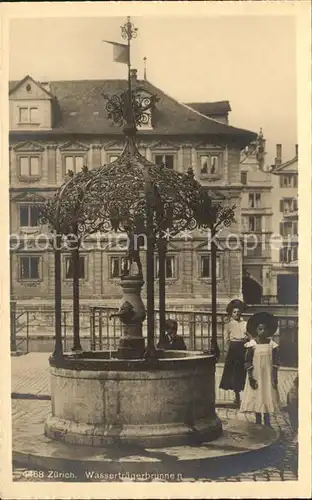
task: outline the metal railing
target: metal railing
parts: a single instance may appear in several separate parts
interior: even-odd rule
[[[39,310],[35,308],[31,310],[15,306],[11,311],[11,347],[25,352],[39,351],[44,352],[52,352],[54,347],[54,312],[52,308]],[[115,317],[110,320],[110,315],[117,310],[116,308],[96,307],[83,307],[80,313],[80,336],[83,349],[99,350],[104,349],[117,349],[122,325],[120,319]],[[174,319],[178,322],[178,333],[183,336],[188,348],[193,350],[205,350],[210,348],[211,336],[211,311],[192,311],[166,310],[166,317]],[[275,314],[280,324],[274,339],[280,344],[281,362],[282,366],[297,367],[298,337],[298,316],[294,314]],[[62,335],[64,351],[71,351],[73,335],[73,313],[69,310],[62,310]],[[227,320],[226,314],[218,313],[217,318],[217,338],[221,354],[220,361],[224,360],[225,353],[224,336],[224,326]],[[157,341],[159,337],[159,312],[155,310],[155,336]],[[147,337],[147,324],[143,322],[143,335]],[[247,319],[253,313],[248,313],[243,316]]]

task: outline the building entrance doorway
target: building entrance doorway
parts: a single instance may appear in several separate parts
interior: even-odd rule
[[[283,274],[281,275],[277,275],[277,297],[278,303],[283,304],[291,305],[298,304],[298,275],[294,274]]]

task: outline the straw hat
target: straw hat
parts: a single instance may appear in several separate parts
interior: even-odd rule
[[[227,306],[226,309],[227,314],[230,315],[232,314],[234,308],[236,308],[240,309],[241,313],[246,309],[246,306],[243,301],[242,301],[238,299],[233,299],[235,300],[230,301]]]

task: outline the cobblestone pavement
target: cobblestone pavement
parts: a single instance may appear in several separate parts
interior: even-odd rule
[[[297,480],[297,446],[293,439],[291,427],[287,416],[284,412],[279,415],[272,417],[271,425],[281,433],[281,443],[273,448],[272,452],[268,453],[262,460],[261,466],[250,463],[249,459],[242,464],[243,457],[238,457],[226,468],[213,477],[201,478],[201,481],[235,482],[250,481],[292,481]],[[50,392],[49,384],[48,353],[32,353],[27,355],[12,358],[12,408],[13,430],[19,428],[19,424],[29,415],[34,407],[34,402],[28,399],[38,399],[36,407],[37,416],[32,414],[32,418],[38,418],[44,412],[48,413],[50,406],[50,401],[42,401]],[[74,481],[69,478],[52,477],[48,479],[40,476],[41,472],[19,467],[16,463],[13,470],[13,481]],[[229,407],[221,391],[217,391],[217,400],[221,406],[216,409],[220,419],[230,418],[245,419],[253,421],[255,416],[241,413],[236,409]],[[281,400],[285,402],[286,395],[296,374],[294,370],[281,370],[280,377],[280,384]],[[175,478],[174,481],[195,481],[195,478],[187,478],[187,470],[182,479]],[[222,372],[222,366],[217,366],[216,387]],[[226,398],[231,400],[231,394]],[[82,477],[75,480],[82,481]],[[166,481],[161,479],[157,480]]]

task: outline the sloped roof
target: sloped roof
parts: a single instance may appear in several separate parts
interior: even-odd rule
[[[190,107],[203,114],[207,116],[212,115],[223,115],[228,113],[232,110],[230,106],[229,101],[218,101],[216,102],[204,102],[184,103],[186,104]]]
[[[294,165],[294,168],[291,170],[297,171],[298,169],[298,156],[295,156],[294,158],[288,161],[277,166],[273,166],[271,173],[275,174],[282,173],[285,168],[289,167],[293,165]]]
[[[45,93],[51,98],[53,98],[53,95],[45,88],[44,88],[40,82],[36,82],[30,75],[26,75],[22,80],[18,81],[13,81],[9,82],[9,94],[11,94],[19,88],[26,80],[30,80],[36,85]]]
[[[112,95],[127,89],[127,80],[114,79],[110,80],[90,80],[50,81],[50,93],[57,98],[59,119],[50,133],[97,134],[101,135],[112,134],[123,134],[122,127],[117,127],[107,115],[106,104],[102,94]],[[138,80],[136,85],[148,92],[157,94],[159,100],[156,105],[153,116],[153,130],[140,130],[140,135],[202,135],[206,137],[210,135],[237,141],[244,145],[255,139],[257,135],[253,132],[227,125],[207,117],[185,104],[179,102],[145,80]],[[16,86],[18,82],[10,82],[9,88]]]

